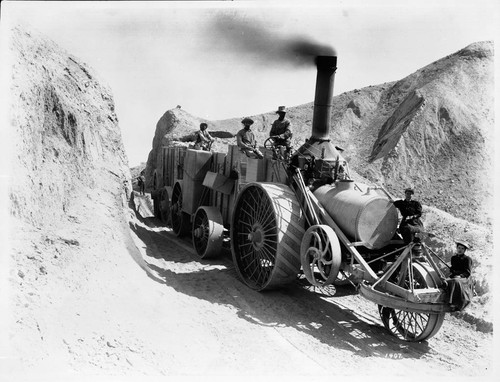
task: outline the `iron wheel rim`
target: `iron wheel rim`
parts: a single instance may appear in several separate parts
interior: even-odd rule
[[[266,285],[271,276],[275,264],[278,241],[277,225],[274,207],[267,194],[260,187],[252,187],[246,189],[241,196],[242,201],[238,206],[234,213],[234,221],[237,226],[237,233],[233,236],[234,246],[239,254],[236,258],[241,276],[247,284],[259,289]]]

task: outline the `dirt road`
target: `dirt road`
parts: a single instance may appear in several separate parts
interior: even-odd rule
[[[5,381],[36,380],[56,381],[89,380],[142,380],[152,377],[234,376],[297,380],[305,376],[347,377],[362,380],[395,376],[418,380],[440,377],[493,379],[492,358],[493,335],[477,331],[470,325],[449,314],[437,335],[424,343],[403,343],[384,330],[376,306],[360,297],[352,286],[313,291],[302,278],[280,290],[263,293],[253,291],[239,280],[227,248],[215,260],[201,261],[192,249],[189,238],[179,239],[152,216],[149,197],[135,196],[135,203],[130,203],[128,225],[122,214],[123,209],[110,195],[108,201],[97,191],[96,200],[83,205],[74,216],[75,224],[64,224],[53,231],[45,231],[13,219],[10,228],[18,234],[13,242],[13,258],[9,276],[12,287],[9,302],[11,315],[5,315],[7,327],[0,334],[9,333],[0,343],[0,374]]]
[[[385,331],[379,318],[376,306],[360,297],[351,285],[320,290],[311,289],[306,280],[298,278],[295,283],[282,290],[262,293],[251,290],[238,279],[227,247],[216,260],[204,261],[199,259],[191,247],[189,239],[178,239],[152,216],[149,199],[136,196],[137,220],[132,228],[143,257],[136,260],[154,282],[164,285],[176,298],[165,296],[156,302],[156,306],[182,304],[169,312],[162,336],[179,336],[174,347],[183,347],[182,351],[171,349],[174,358],[178,358],[179,365],[170,371],[191,374],[195,370],[202,374],[275,375],[402,375],[409,377],[464,376],[489,376],[492,371],[492,335],[479,332],[464,322],[448,315],[439,333],[428,341],[421,343],[402,342]],[[191,360],[193,368],[189,372],[186,358]]]

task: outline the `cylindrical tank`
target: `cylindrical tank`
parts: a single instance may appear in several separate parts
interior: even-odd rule
[[[363,242],[366,247],[370,249],[376,249],[384,247],[394,236],[398,222],[398,216],[397,211],[393,204],[385,197],[364,185],[358,185],[356,189],[354,181],[339,181],[332,185],[326,185],[319,188],[313,193],[335,222],[350,239],[357,242]],[[361,192],[358,188],[365,190]]]

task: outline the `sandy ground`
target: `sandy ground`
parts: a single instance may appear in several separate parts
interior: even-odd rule
[[[8,322],[9,335],[7,347],[3,346],[0,367],[2,381],[35,380],[139,380],[169,377],[195,379],[216,378],[301,379],[305,377],[344,377],[359,380],[386,378],[392,376],[421,380],[443,378],[492,380],[496,372],[493,367],[493,335],[475,330],[474,326],[448,314],[438,335],[423,343],[403,343],[385,331],[379,318],[376,306],[360,297],[352,286],[313,290],[300,278],[286,289],[264,293],[252,291],[239,281],[226,248],[216,260],[199,261],[188,239],[179,239],[152,216],[150,198],[136,195],[128,210],[129,222],[120,233],[104,227],[99,234],[83,235],[88,241],[71,239],[77,235],[70,227],[48,234],[15,220],[12,227],[22,232],[13,244],[15,257],[10,271],[11,285],[18,285],[10,291],[11,311]],[[96,213],[103,219],[116,219],[115,212],[102,209]],[[47,245],[33,247],[38,241]]]

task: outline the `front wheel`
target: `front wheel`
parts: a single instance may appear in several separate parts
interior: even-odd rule
[[[435,335],[439,330],[444,320],[445,313],[424,313],[401,310],[379,305],[378,307],[380,316],[386,329],[401,339],[412,342],[416,342],[423,341]],[[433,288],[437,287],[433,277],[430,272],[424,265],[417,263],[413,263],[413,288],[417,289],[426,288]],[[410,289],[408,274],[405,287]]]

